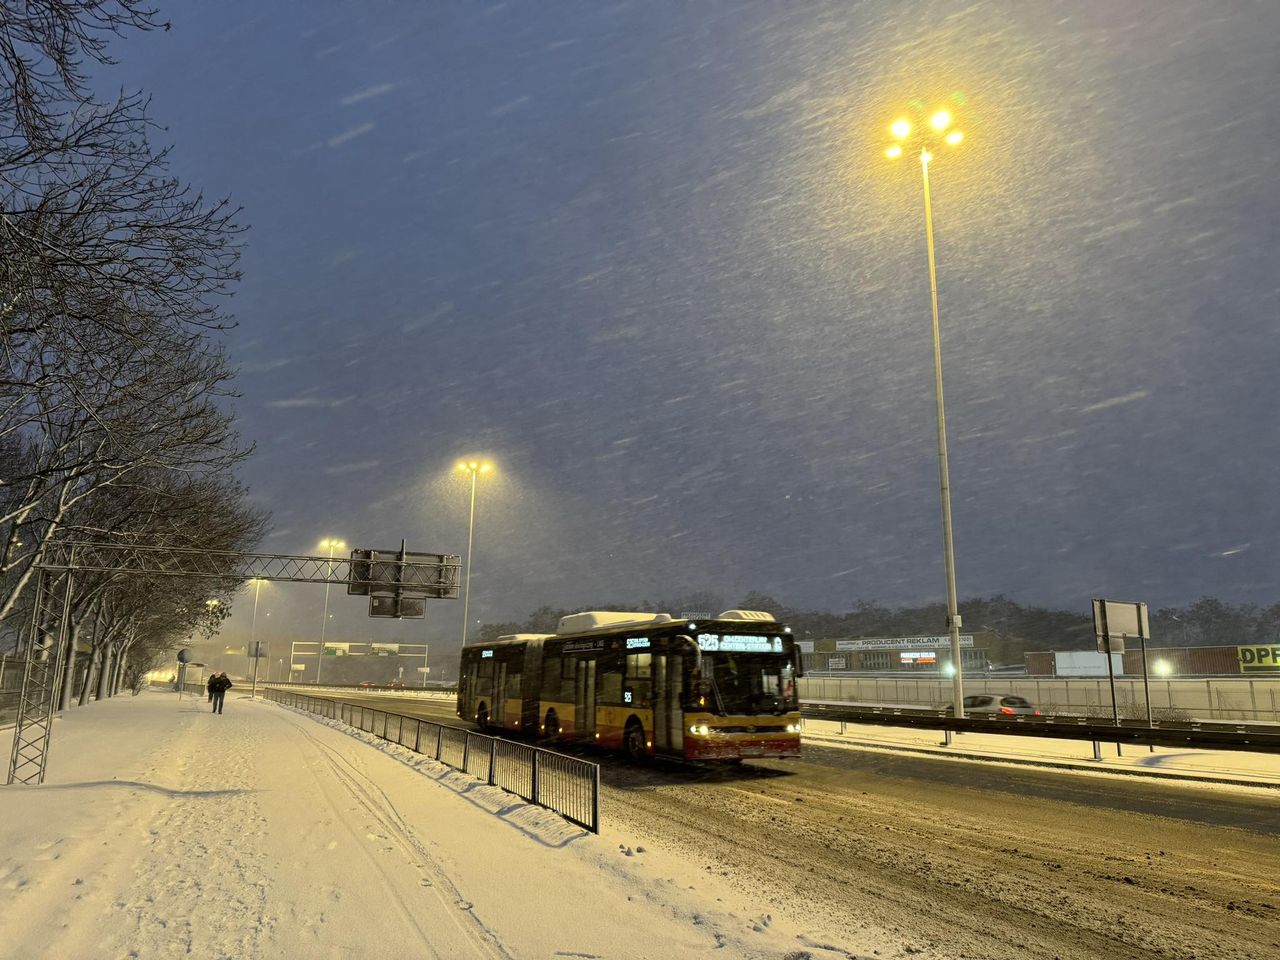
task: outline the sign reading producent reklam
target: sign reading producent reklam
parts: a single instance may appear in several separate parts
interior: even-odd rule
[[[1250,645],[1237,647],[1237,657],[1242,673],[1280,673],[1280,645]]]

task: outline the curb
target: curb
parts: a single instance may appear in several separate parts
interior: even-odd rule
[[[1060,761],[1048,759],[1000,756],[986,754],[951,752],[938,748],[903,746],[878,742],[805,735],[805,739],[817,741],[816,745],[844,745],[859,749],[880,751],[890,753],[907,753],[946,759],[967,761],[977,763],[995,763],[1137,777],[1158,780],[1216,784],[1275,790],[1280,789],[1280,782],[1237,778],[1196,773],[1096,765],[1091,761]]]

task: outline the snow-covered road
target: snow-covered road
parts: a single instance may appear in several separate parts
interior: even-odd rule
[[[43,786],[0,789],[0,956],[7,958],[304,958],[691,957],[830,958],[856,954],[832,945],[818,927],[790,928],[770,913],[769,902],[735,894],[733,883],[707,877],[700,864],[585,833],[551,814],[389,744],[376,744],[283,708],[232,696],[222,717],[209,714],[205,701],[147,692],[77,709],[55,725],[48,780]]]

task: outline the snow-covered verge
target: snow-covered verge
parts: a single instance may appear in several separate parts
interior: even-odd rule
[[[277,706],[233,697],[220,717],[210,714],[205,701],[153,692],[76,709],[55,724],[47,783],[0,789],[0,957],[273,958],[371,957],[790,958],[856,957],[816,931],[786,927],[775,908],[734,895],[731,880],[711,888],[700,866],[619,842],[615,835],[592,836],[551,814],[394,745]]]

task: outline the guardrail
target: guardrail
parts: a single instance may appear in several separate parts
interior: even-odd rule
[[[523,799],[556,812],[569,821],[597,834],[600,826],[600,765],[530,745],[478,734],[465,729],[366,706],[297,693],[272,686],[262,693],[267,699],[345,723],[453,767]]]
[[[1145,719],[1148,692],[1154,717],[1168,721],[1197,721],[1280,722],[1280,678],[1218,677],[1190,678],[1151,677],[1145,690],[1142,678],[1126,675],[1115,677],[1116,703],[1122,717]],[[800,700],[917,705],[923,709],[936,709],[952,700],[952,681],[941,676],[915,677],[880,673],[840,674],[808,672],[799,682]],[[1050,715],[1088,718],[1100,723],[1111,719],[1112,702],[1108,678],[1084,677],[986,676],[973,674],[964,677],[966,694],[1014,695],[1024,697]]]
[[[1192,747],[1272,753],[1280,753],[1280,727],[1216,722],[1179,722],[1175,725],[1156,723],[1149,727],[1134,721],[1124,721],[1118,726],[1087,718],[1022,716],[1018,717],[972,716],[958,719],[941,712],[898,708],[852,708],[836,704],[802,704],[802,715],[807,718],[849,723],[913,727],[954,732],[987,733],[1048,738],[1175,747]]]

